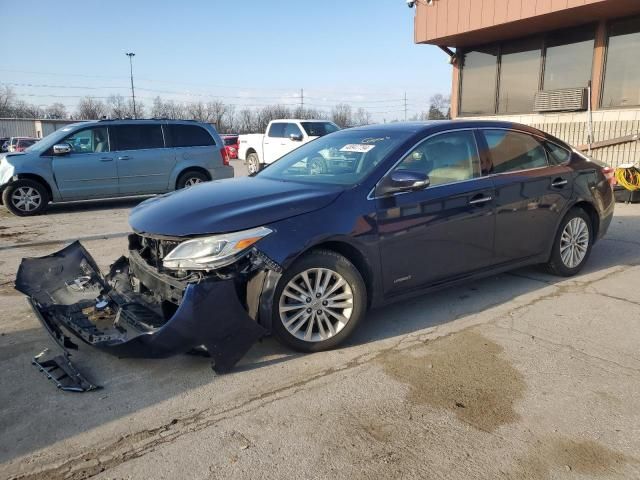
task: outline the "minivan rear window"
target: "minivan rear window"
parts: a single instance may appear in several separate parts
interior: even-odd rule
[[[164,144],[161,126],[158,124],[156,125],[118,125],[110,127],[110,131],[113,145],[112,149],[117,151],[146,149],[163,148]]]
[[[215,145],[215,142],[210,134],[202,127],[195,125],[171,124],[166,127],[169,133],[168,144],[173,147],[183,147],[206,146]]]

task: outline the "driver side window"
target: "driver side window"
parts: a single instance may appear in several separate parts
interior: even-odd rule
[[[82,130],[75,133],[66,138],[64,142],[69,144],[71,147],[71,153],[92,153],[109,152],[109,144],[107,128],[101,127]]]
[[[480,176],[479,158],[473,132],[469,130],[444,133],[434,136],[424,141],[417,146],[397,165],[396,170],[411,171],[426,174],[429,178],[431,186],[446,184],[471,179]]]

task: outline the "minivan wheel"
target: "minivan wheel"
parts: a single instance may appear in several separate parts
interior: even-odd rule
[[[14,182],[5,188],[2,195],[3,202],[10,212],[18,216],[28,216],[40,214],[45,210],[49,201],[49,195],[46,187],[37,181],[26,179],[22,179]]]
[[[247,156],[246,162],[247,160],[247,169],[249,174],[254,174],[259,172],[260,170],[260,164],[258,155],[256,153],[252,153]]]
[[[564,218],[557,232],[550,261],[546,264],[546,268],[550,273],[561,276],[571,276],[577,274],[584,266],[590,254],[593,240],[593,236],[591,220],[585,211],[579,208],[573,208]]]
[[[273,309],[273,332],[279,340],[297,350],[307,352],[322,351],[336,347],[352,333],[365,315],[367,302],[367,296],[364,282],[359,272],[347,258],[330,250],[315,250],[305,255],[294,263],[282,276],[275,293]]]
[[[177,189],[187,188],[207,181],[210,179],[206,175],[200,172],[196,171],[187,171],[180,176],[177,185]]]

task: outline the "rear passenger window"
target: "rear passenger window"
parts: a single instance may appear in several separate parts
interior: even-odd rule
[[[270,128],[268,134],[269,137],[276,138],[280,138],[285,136],[284,133],[285,128],[286,124],[284,123],[273,123]]]
[[[112,141],[116,151],[146,149],[163,148],[164,144],[162,130],[160,125],[118,125],[110,128],[112,135]]]
[[[429,178],[431,186],[446,184],[471,179],[479,176],[479,160],[475,141],[472,131],[462,131],[445,133],[433,136],[420,144],[406,156],[397,166],[395,170],[407,170],[426,174]]]
[[[571,154],[568,150],[550,142],[545,142],[545,146],[546,146],[550,163],[554,165],[560,165],[565,163],[569,161]]]
[[[171,147],[184,147],[207,146],[215,145],[215,142],[210,134],[202,127],[195,125],[171,124],[168,127],[170,142]]]
[[[529,169],[543,167],[547,166],[547,159],[545,150],[541,144],[533,137],[527,134],[513,131],[501,130],[481,130],[489,147],[493,167],[490,173],[502,173]]]

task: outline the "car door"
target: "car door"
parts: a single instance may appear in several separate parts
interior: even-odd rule
[[[519,261],[545,253],[554,238],[556,227],[572,195],[572,172],[568,165],[555,160],[550,163],[545,140],[524,132],[504,129],[481,129],[480,134],[480,142],[487,148],[496,191],[496,222],[495,255],[498,263]]]
[[[263,141],[263,145],[264,163],[269,164],[281,157],[280,150],[284,135],[285,122],[272,122]]]
[[[161,123],[128,123],[115,125],[110,128],[119,177],[119,192],[123,195],[132,195],[165,192],[169,190],[168,186],[169,178],[176,160],[174,150],[165,146]]]
[[[113,196],[119,193],[117,168],[113,153],[110,152],[110,141],[108,128],[104,126],[94,126],[77,131],[67,137],[59,143],[67,143],[71,149],[69,153],[62,155],[52,155],[52,168],[56,183],[62,198],[66,200]]]
[[[280,156],[279,158],[292,151],[299,147],[303,143],[304,135],[299,126],[295,123],[290,122],[285,124],[284,132],[284,136],[281,142],[280,147]]]
[[[377,218],[385,293],[394,294],[415,288],[437,283],[481,269],[493,263],[494,222],[494,190],[492,179],[482,174],[479,155],[473,130],[456,130],[433,135],[418,143],[389,173],[399,170],[417,171],[428,175],[430,183],[429,187],[416,191],[402,192],[375,199],[377,203]]]

